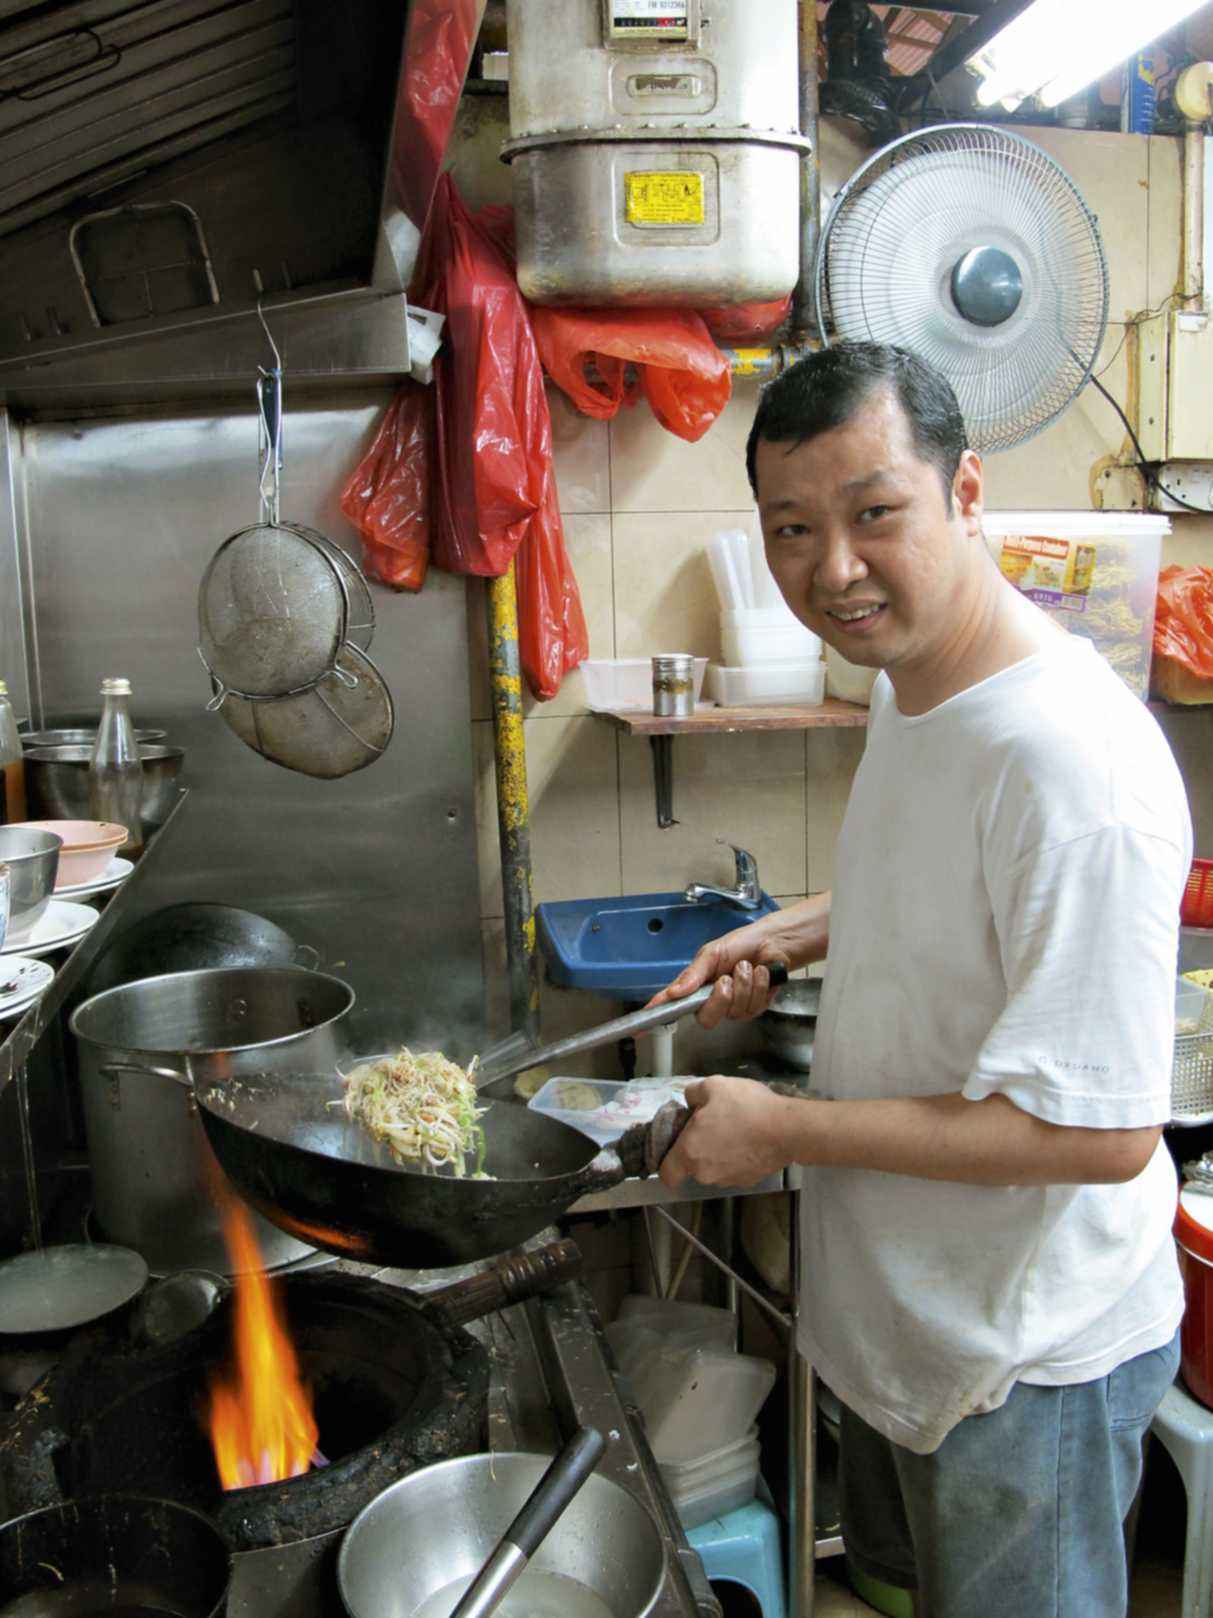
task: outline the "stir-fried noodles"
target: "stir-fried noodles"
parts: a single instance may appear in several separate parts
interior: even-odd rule
[[[475,1152],[475,1177],[483,1177],[485,1138],[479,1120],[486,1109],[476,1106],[477,1092],[467,1072],[438,1052],[414,1053],[403,1047],[396,1055],[359,1065],[347,1075],[344,1102],[347,1113],[366,1127],[378,1139],[387,1144],[399,1162],[419,1163],[432,1170],[450,1169],[457,1178],[465,1174],[467,1153]]]

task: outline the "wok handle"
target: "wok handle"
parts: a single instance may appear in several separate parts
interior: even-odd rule
[[[692,1110],[678,1101],[669,1101],[646,1123],[633,1125],[611,1146],[598,1153],[580,1173],[570,1179],[566,1207],[584,1196],[612,1189],[628,1178],[647,1178],[657,1173],[664,1158],[692,1117]]]
[[[142,1077],[166,1078],[193,1092],[194,1086],[192,1078],[186,1073],[163,1067],[129,1061],[112,1061],[101,1064],[99,1071],[106,1077],[114,1078],[124,1073]]]
[[[428,1309],[438,1315],[447,1326],[462,1326],[491,1313],[532,1297],[541,1295],[579,1276],[582,1268],[582,1254],[574,1241],[565,1238],[534,1251],[513,1253],[481,1273],[430,1294],[426,1301]]]
[[[582,1426],[553,1462],[453,1611],[452,1618],[489,1618],[527,1566],[529,1561],[593,1471],[605,1448],[605,1441],[598,1430]]]

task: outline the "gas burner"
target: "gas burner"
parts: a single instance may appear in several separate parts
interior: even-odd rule
[[[233,1301],[227,1298],[200,1328],[163,1347],[149,1347],[100,1330],[79,1335],[37,1390],[19,1408],[0,1446],[0,1469],[13,1511],[25,1511],[69,1497],[121,1489],[192,1505],[212,1516],[237,1551],[289,1543],[340,1528],[382,1488],[418,1466],[475,1449],[481,1441],[488,1381],[487,1356],[475,1340],[405,1293],[347,1274],[290,1276],[282,1283],[291,1336],[314,1398],[324,1468],[278,1483],[223,1492],[201,1416],[210,1376],[228,1363]]]

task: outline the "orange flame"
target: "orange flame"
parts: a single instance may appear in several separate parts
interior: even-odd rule
[[[241,1205],[232,1202],[225,1213],[225,1235],[235,1268],[234,1365],[212,1378],[209,1394],[209,1431],[222,1486],[228,1490],[280,1481],[306,1472],[316,1455],[318,1432],[309,1391],[302,1377],[280,1303],[264,1270],[250,1219]]]

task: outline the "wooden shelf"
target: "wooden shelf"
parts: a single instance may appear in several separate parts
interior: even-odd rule
[[[607,721],[626,734],[646,737],[702,735],[759,730],[776,731],[863,727],[868,723],[868,707],[829,698],[819,705],[810,707],[779,706],[726,708],[703,706],[692,715],[679,718],[661,717],[643,710],[596,710],[596,716]]]

